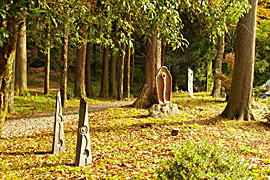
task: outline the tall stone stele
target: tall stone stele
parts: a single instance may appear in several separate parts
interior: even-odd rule
[[[91,150],[90,145],[91,142],[89,132],[89,128],[88,111],[88,107],[87,103],[83,97],[82,96],[80,102],[79,119],[78,130],[77,141],[76,154],[76,158],[75,165],[78,166],[84,166],[88,164],[91,164],[92,162]]]
[[[60,152],[64,152],[65,150],[65,145],[64,130],[64,126],[62,112],[61,99],[60,90],[57,94],[56,99],[56,110],[55,114],[54,131],[54,135],[53,142],[52,153],[55,154]]]
[[[158,104],[155,104],[153,105],[148,109],[151,116],[157,118],[162,118],[174,115],[179,114],[179,112],[178,108],[176,104],[171,104],[172,84],[172,77],[169,71],[166,66],[162,66],[159,70],[156,76],[156,83],[155,81],[156,89],[156,96]]]
[[[188,69],[188,95],[193,98],[194,97],[193,92],[193,71],[190,69]]]

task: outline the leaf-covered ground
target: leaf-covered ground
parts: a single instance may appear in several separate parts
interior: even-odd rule
[[[250,163],[250,169],[262,177],[270,176],[270,125],[266,120],[262,119],[263,110],[253,110],[258,120],[248,122],[244,121],[226,120],[218,117],[226,105],[221,99],[214,99],[209,96],[197,93],[195,98],[187,98],[185,94],[173,97],[173,103],[177,103],[181,113],[175,116],[163,119],[155,119],[150,117],[148,111],[144,109],[137,109],[128,107],[124,108],[112,108],[105,111],[89,114],[89,123],[91,130],[90,134],[92,142],[91,144],[93,163],[85,167],[74,167],[76,153],[76,149],[78,118],[73,123],[65,124],[66,152],[55,155],[51,154],[53,134],[53,128],[35,136],[0,140],[0,178],[5,179],[154,179],[157,175],[154,170],[160,166],[160,162],[165,159],[172,157],[172,145],[176,144],[189,140],[200,141],[207,140],[211,143],[225,145],[228,150],[232,150]],[[263,107],[269,106],[269,98],[259,103]],[[176,136],[171,136],[172,129],[178,129],[180,133]]]

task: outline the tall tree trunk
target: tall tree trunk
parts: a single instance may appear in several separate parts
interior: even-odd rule
[[[124,71],[124,66],[125,54],[124,52],[125,48],[125,44],[122,44],[121,47],[121,52],[122,50],[120,57],[119,55],[118,71],[118,91],[117,100],[122,100],[123,98],[123,87]]]
[[[93,45],[93,76],[96,77],[97,75],[97,48],[95,42]]]
[[[223,32],[221,36],[218,36],[217,53],[215,62],[214,77],[214,85],[212,93],[213,98],[214,97],[220,97],[221,87],[221,79],[219,78],[222,72],[222,62],[224,53],[225,41],[225,32]]]
[[[162,44],[161,50],[162,48],[161,55],[161,66],[164,66],[165,64],[165,57],[166,49],[166,45],[167,44],[163,43]]]
[[[205,91],[208,92],[209,88],[209,84],[208,86],[209,82],[208,84],[209,78],[209,60],[207,60],[206,73],[206,78]]]
[[[91,77],[92,79],[91,70],[91,45],[89,41],[87,44],[86,58],[85,71],[85,77],[86,81],[85,79],[86,85],[86,93],[87,97],[92,97],[93,94],[92,89],[92,84]]]
[[[23,19],[21,28],[18,33],[17,38],[16,52],[16,56],[15,61],[16,61],[15,72],[15,89],[16,93],[20,95],[24,95],[27,91],[27,58],[26,39],[26,19]]]
[[[9,113],[13,113],[15,112],[14,105],[14,90],[15,74],[15,59],[13,62],[12,69],[12,73],[9,86],[9,90],[8,105],[8,111]]]
[[[3,27],[8,30],[12,36],[10,36],[0,49],[0,82],[2,82],[1,86],[0,99],[0,136],[2,131],[6,115],[8,108],[8,99],[9,85],[10,77],[12,73],[12,67],[15,56],[16,47],[17,33],[17,29],[18,21],[17,16],[9,16],[7,21],[3,24],[7,27]]]
[[[109,48],[108,46],[104,48],[103,55],[103,61],[102,76],[102,80],[101,84],[100,95],[98,96],[106,98],[108,97],[109,87],[109,83],[108,79],[109,75]]]
[[[252,112],[251,103],[252,90],[253,86],[254,72],[255,50],[256,25],[257,0],[249,0],[249,2],[252,7],[249,11],[249,13],[244,15],[239,21],[237,25],[236,40],[236,52],[234,69],[233,73],[231,91],[230,95],[229,100],[225,109],[222,114],[222,116],[231,119],[235,118],[239,120],[251,120],[255,119]]]
[[[109,86],[110,92],[110,97],[115,98],[117,98],[117,93],[116,78],[116,65],[117,59],[116,55],[112,54],[111,56],[111,60],[110,75],[110,79],[109,83],[110,82]]]
[[[61,103],[63,107],[65,107],[67,103],[67,74],[68,66],[67,68],[68,56],[68,33],[69,35],[68,28],[66,27],[64,27],[64,30],[62,39],[62,43],[61,60],[61,74],[60,85]]]
[[[130,48],[129,46],[126,52],[124,68],[124,98],[130,98]]]
[[[47,94],[49,94],[49,89],[50,73],[50,48],[48,47],[47,49],[46,58],[44,70],[45,74],[44,79],[44,92],[45,96]]]
[[[75,79],[75,84],[74,93],[76,97],[86,96],[85,95],[85,63],[86,51],[86,47],[87,43],[86,43],[81,47],[77,49],[76,62]]]
[[[131,77],[131,88],[135,87],[134,86],[134,77],[135,63],[135,47],[134,50],[132,57],[132,64]]]
[[[155,86],[155,77],[157,72],[161,66],[161,41],[157,39],[157,35],[155,33],[147,42],[146,62],[145,67],[145,82],[141,91],[140,95],[134,103],[133,106],[135,107],[146,108],[152,105],[153,103],[153,98]]]
[[[116,77],[117,60],[117,57],[115,53],[113,51],[111,54],[111,59],[110,74],[109,87],[110,97],[115,98],[117,98],[117,94]],[[117,21],[114,25],[114,33],[115,31],[114,40],[114,44],[115,44],[119,43],[117,41],[117,34],[118,30],[117,25]]]

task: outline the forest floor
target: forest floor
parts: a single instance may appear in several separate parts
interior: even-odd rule
[[[5,139],[0,138],[0,178],[5,179],[154,179],[157,177],[156,170],[164,159],[172,158],[173,153],[172,146],[187,141],[192,141],[201,142],[207,140],[212,144],[221,145],[225,146],[228,150],[232,150],[241,158],[246,160],[250,165],[250,170],[257,173],[261,178],[270,176],[270,125],[263,117],[264,109],[255,109],[254,113],[257,119],[256,121],[247,121],[225,120],[218,116],[222,111],[226,104],[222,99],[215,99],[204,93],[196,93],[194,98],[187,97],[187,94],[175,94],[172,100],[177,104],[181,114],[162,119],[151,118],[147,110],[128,107],[114,107],[102,111],[89,113],[89,122],[93,163],[83,167],[75,167],[76,146],[77,136],[78,117],[71,121],[65,122],[65,134],[66,152],[55,154],[51,154],[53,135],[53,129],[52,127],[38,134]],[[269,98],[257,102],[261,107],[266,108],[269,104]],[[171,131],[176,128],[180,130],[177,136],[171,136]]]
[[[270,173],[270,124],[267,120],[263,118],[266,108],[270,106],[270,97],[256,102],[263,109],[253,109],[257,121],[244,121],[228,120],[224,119],[219,116],[226,106],[224,99],[219,99],[213,98],[207,93],[195,93],[195,98],[190,98],[185,94],[173,94],[172,102],[177,104],[181,114],[162,119],[149,117],[149,112],[145,109],[139,109],[126,106],[122,107],[118,107],[112,106],[105,109],[106,103],[118,103],[114,100],[94,99],[89,100],[89,104],[95,107],[102,107],[97,111],[89,111],[89,120],[92,156],[93,163],[83,167],[76,167],[75,163],[77,136],[78,120],[78,116],[68,121],[64,121],[66,151],[58,154],[52,154],[53,126],[35,134],[9,138],[0,138],[0,179],[155,179],[157,175],[156,171],[164,160],[173,158],[173,146],[187,141],[198,142],[207,141],[218,146],[224,146],[228,151],[231,150],[240,158],[247,161],[250,165],[250,170],[257,174],[260,179],[269,179]],[[47,106],[49,115],[53,122],[53,114],[55,106],[55,95],[43,96],[39,95],[41,90],[31,89],[41,85],[33,81],[33,85],[30,89],[35,95],[30,95],[26,98],[18,97],[14,100],[17,107],[16,113],[10,116],[8,121],[19,120],[28,114],[32,114],[35,118],[39,118],[35,112],[44,113],[43,105]],[[70,104],[67,108],[73,111],[64,110],[64,113],[76,115],[79,103],[78,98],[68,102]],[[178,136],[172,136],[171,131],[178,128],[179,132]]]

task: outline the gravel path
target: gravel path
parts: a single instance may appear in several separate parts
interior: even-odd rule
[[[51,112],[47,113],[39,114],[35,115],[31,115],[18,119],[7,120],[4,125],[3,130],[1,136],[1,138],[12,138],[32,135],[43,132],[43,131],[48,129],[53,128],[54,122],[54,112]],[[132,104],[134,102],[128,101],[116,101],[118,102],[114,102],[94,105],[89,106],[88,111],[90,113],[98,112],[101,111],[105,110],[109,108],[118,107],[128,106]],[[71,121],[70,122],[78,120],[79,116],[78,118],[79,107],[65,109],[63,109],[63,117],[65,122]]]

